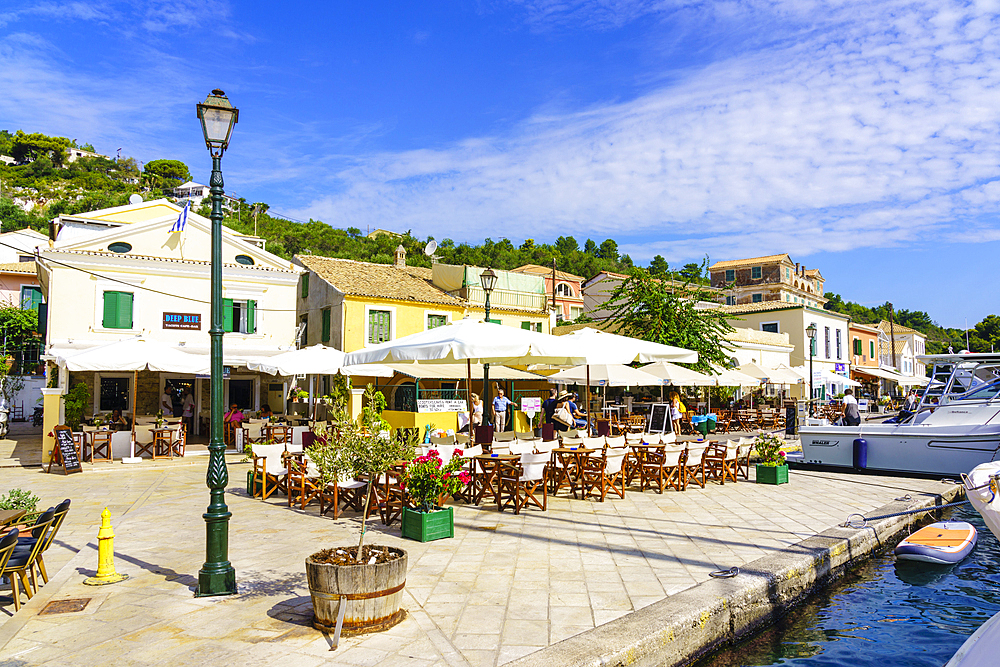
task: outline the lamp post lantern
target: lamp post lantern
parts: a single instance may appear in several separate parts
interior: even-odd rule
[[[480,274],[482,290],[483,288],[485,295],[484,309],[485,313],[484,320],[488,323],[490,314],[490,296],[497,282],[497,274],[488,268]],[[484,417],[486,423],[490,423],[489,415],[491,414],[491,403],[489,381],[489,364],[484,364],[484,387],[483,391],[484,395],[483,399]]]
[[[809,380],[810,391],[809,402],[809,414],[811,418],[814,414],[814,405],[813,400],[814,396],[813,381],[813,361],[815,340],[817,333],[817,328],[815,323],[811,323],[806,329],[806,333],[809,339],[809,371],[810,375]]]
[[[221,168],[221,158],[229,143],[233,127],[238,119],[238,110],[232,106],[222,90],[215,89],[197,108],[206,143],[213,161],[210,183],[212,206],[210,218],[212,222],[211,245],[211,321],[210,332],[211,408],[209,458],[206,482],[210,490],[210,504],[203,517],[206,523],[206,560],[198,574],[197,597],[236,594],[236,577],[234,568],[228,559],[228,528],[231,515],[225,502],[225,489],[228,483],[228,472],[224,455],[225,447],[223,436],[223,348],[224,320],[222,294],[222,208],[224,185]]]

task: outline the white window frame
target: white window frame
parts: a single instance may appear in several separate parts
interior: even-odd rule
[[[253,390],[252,388],[254,406],[239,406],[241,410],[259,411],[260,407],[260,376],[248,374],[231,374],[229,378],[224,378],[225,407],[224,411],[227,411],[230,404],[231,404],[229,390],[231,380],[253,380]],[[160,394],[162,397],[162,380],[161,383],[161,390]]]
[[[363,341],[364,347],[370,347],[374,345],[368,341],[369,336],[370,316],[370,311],[386,311],[390,312],[390,336],[389,340],[396,340],[397,315],[395,306],[379,306],[366,304],[364,313],[363,334]],[[426,331],[426,317],[423,323]]]
[[[576,297],[576,295],[571,284],[564,282],[556,282],[556,297]],[[560,289],[565,290],[560,293]]]
[[[751,293],[751,303],[764,303],[764,293]],[[758,299],[754,297],[761,297]]]
[[[452,324],[452,313],[448,311],[424,310],[423,316],[424,326],[424,331],[428,330],[428,316],[444,316],[446,319],[446,324]],[[393,316],[391,324],[391,329],[394,333],[394,325],[395,319]],[[367,311],[366,314],[366,335],[365,337],[367,341],[367,330],[368,322]],[[383,309],[375,309],[379,311]]]
[[[758,329],[762,332],[766,331],[764,328],[765,325],[772,325],[772,324],[777,326],[777,331],[774,333],[781,333],[780,321],[768,321],[764,322],[761,322]]]
[[[128,409],[123,411],[123,415],[130,414],[134,417],[134,410],[135,406],[134,402],[136,391],[134,374],[130,372],[123,373],[109,372],[97,372],[95,375],[95,382],[93,398],[93,409],[92,414],[100,414],[100,390],[102,378],[120,378],[127,379],[132,390],[128,392],[127,403]]]

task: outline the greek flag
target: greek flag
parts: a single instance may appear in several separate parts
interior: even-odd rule
[[[187,202],[184,208],[180,214],[177,220],[170,229],[170,233],[183,232],[186,223],[190,202]]]

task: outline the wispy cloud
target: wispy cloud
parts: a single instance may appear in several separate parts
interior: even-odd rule
[[[507,134],[472,138],[449,146],[366,156],[327,180],[333,192],[296,213],[343,225],[392,227],[466,240],[500,233],[515,239],[568,234],[641,238],[626,246],[640,259],[656,254],[702,256],[707,248],[788,249],[802,253],[910,243],[958,235],[957,223],[996,210],[986,186],[1000,177],[995,157],[1000,151],[1000,68],[996,3],[951,3],[922,7],[900,1],[829,6],[769,4],[777,18],[795,16],[786,34],[775,34],[772,45],[681,73],[672,83],[627,102],[602,105],[572,113],[532,117]],[[538,15],[606,5],[626,17],[658,10],[663,3],[541,3]]]

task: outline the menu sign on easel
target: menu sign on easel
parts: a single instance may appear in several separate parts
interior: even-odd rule
[[[51,459],[48,470],[49,473],[53,464],[62,466],[65,474],[78,473],[83,471],[79,459],[75,442],[72,435],[72,431],[67,427],[55,427],[54,432],[56,440],[56,445],[53,449]]]
[[[669,416],[669,404],[652,404],[651,409],[649,423],[648,432],[653,433],[660,433],[671,432],[672,426]]]

